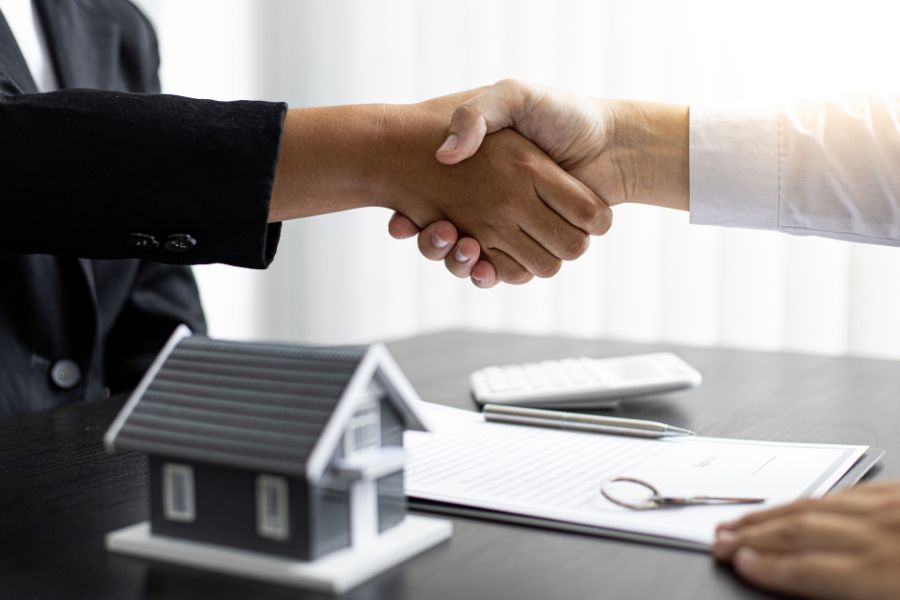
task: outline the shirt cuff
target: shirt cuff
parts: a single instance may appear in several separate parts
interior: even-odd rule
[[[690,163],[690,222],[695,224],[764,229],[778,229],[780,192],[778,108],[774,105],[770,107],[734,105],[710,107],[690,107],[689,157]]]

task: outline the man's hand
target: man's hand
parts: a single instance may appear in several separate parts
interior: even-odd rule
[[[807,598],[844,598],[875,599],[900,598],[900,481],[862,485],[818,500],[807,500],[751,514],[735,522],[719,525],[713,553],[718,560],[732,563],[740,576],[761,587]]]
[[[476,156],[487,135],[505,128],[512,128],[532,141],[567,171],[587,185],[593,192],[610,206],[624,202],[645,203],[688,210],[688,107],[664,104],[592,99],[541,86],[505,79],[466,100],[454,112],[446,139],[436,153],[437,160],[445,164],[456,164]],[[435,225],[422,230],[401,214],[392,218],[389,229],[394,237],[407,237],[420,233],[419,244],[423,254],[432,259],[444,259],[451,272],[460,276],[489,277],[492,270],[480,258],[473,239],[458,239],[452,224],[444,223],[439,226],[442,246],[434,246]],[[480,285],[487,287],[494,282],[482,279]]]
[[[458,165],[445,165],[434,160],[433,150],[443,139],[452,112],[468,95],[453,95],[413,105],[343,107],[289,110],[269,215],[272,221],[364,206],[384,206],[403,213],[415,227],[442,220],[452,221],[457,229],[476,240],[482,254],[489,259],[503,280],[522,284],[534,275],[545,277],[556,273],[562,261],[577,258],[588,248],[589,234],[606,232],[610,222],[609,208],[581,182],[560,168],[534,144],[511,130],[486,139],[479,155]]]

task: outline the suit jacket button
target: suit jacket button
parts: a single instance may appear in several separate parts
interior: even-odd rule
[[[168,237],[164,246],[167,251],[175,253],[184,252],[190,250],[196,246],[197,242],[190,234],[173,234]]]
[[[128,238],[128,244],[131,248],[138,249],[155,249],[159,247],[159,243],[154,236],[142,233],[131,233]]]
[[[80,383],[81,379],[81,370],[77,363],[70,359],[61,359],[53,364],[50,373],[51,381],[58,387],[62,389],[71,389]]]

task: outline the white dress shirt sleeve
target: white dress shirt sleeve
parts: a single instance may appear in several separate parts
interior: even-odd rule
[[[834,102],[802,102],[766,107],[741,105],[710,107],[690,107],[690,210],[692,223],[766,229],[888,245],[900,245],[900,100],[875,96],[862,96]]]

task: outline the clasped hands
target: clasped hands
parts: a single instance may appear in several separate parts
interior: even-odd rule
[[[575,258],[588,248],[589,234],[603,234],[611,224],[610,206],[629,201],[688,210],[689,199],[687,107],[651,103],[594,100],[528,84],[506,80],[469,96],[453,111],[446,138],[434,156],[452,171],[482,157],[488,165],[483,186],[476,186],[474,191],[490,191],[475,209],[481,219],[462,221],[447,211],[440,220],[416,218],[403,209],[393,215],[388,228],[395,238],[418,236],[419,249],[426,257],[443,261],[454,275],[472,278],[476,285],[489,288],[498,281],[517,283],[554,274],[562,261]],[[754,513],[734,522],[720,524],[712,551],[717,560],[733,565],[739,575],[759,587],[808,598],[851,598],[876,599],[900,597],[900,481],[863,485],[820,500],[805,500]],[[526,168],[509,172],[526,178],[522,198],[487,186],[487,177],[508,157]]]
[[[592,99],[510,79],[472,93],[435,99],[423,104],[444,111],[450,99],[466,98],[454,110],[443,142],[433,156],[453,174],[465,169],[468,162],[481,158],[486,166],[473,181],[475,197],[461,198],[457,210],[423,216],[422,206],[397,211],[390,220],[389,231],[397,239],[418,235],[418,250],[430,260],[443,260],[448,271],[459,277],[470,277],[478,287],[490,287],[499,281],[517,284],[556,274],[563,260],[574,260],[588,249],[591,234],[603,235],[612,223],[611,206],[624,202],[638,202],[687,209],[687,107],[669,105]],[[506,171],[512,178],[513,187],[499,188],[491,175]]]

